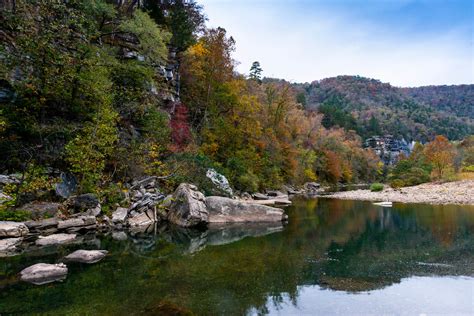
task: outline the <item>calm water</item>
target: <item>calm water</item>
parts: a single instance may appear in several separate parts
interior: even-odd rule
[[[474,207],[411,205],[396,204],[393,208],[383,208],[364,202],[319,199],[307,201],[298,201],[288,210],[289,222],[286,226],[241,225],[226,227],[215,227],[206,232],[174,229],[159,227],[150,234],[119,235],[98,237],[90,236],[88,242],[83,248],[109,249],[110,255],[101,262],[93,265],[69,264],[69,276],[64,282],[38,286],[17,282],[16,274],[23,268],[38,262],[55,262],[79,246],[43,249],[26,255],[0,259],[0,314],[29,314],[128,315],[135,314],[166,315],[180,312],[184,315],[258,315],[263,314],[288,315],[427,314],[474,315]]]

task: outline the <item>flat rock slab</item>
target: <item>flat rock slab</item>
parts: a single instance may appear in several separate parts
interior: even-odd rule
[[[64,280],[67,276],[68,270],[67,266],[64,263],[54,264],[39,263],[24,269],[20,273],[20,279],[23,281],[38,285],[49,283],[56,281]]]
[[[280,222],[286,220],[287,216],[282,209],[256,204],[240,201],[222,197],[212,196],[206,198],[206,204],[209,214],[209,223],[220,223],[243,222]]]
[[[75,262],[86,263],[90,264],[95,263],[101,260],[107,255],[108,251],[104,250],[77,250],[65,257],[67,261]]]
[[[85,226],[96,225],[97,223],[95,216],[80,216],[82,217],[67,219],[69,220],[59,221],[58,224],[57,228],[61,230],[62,229],[67,229],[73,227],[80,227]]]
[[[19,222],[7,221],[0,221],[0,238],[11,237],[21,237],[27,235],[29,231],[27,227],[24,223]]]
[[[76,234],[67,234],[59,233],[61,234],[56,234],[50,235],[45,237],[41,236],[36,240],[36,244],[39,246],[43,246],[54,245],[70,243],[76,239]]]
[[[45,219],[36,221],[29,221],[25,222],[25,225],[31,230],[40,230],[47,229],[53,227],[57,227],[58,223],[58,219],[54,218],[47,218],[49,219]]]

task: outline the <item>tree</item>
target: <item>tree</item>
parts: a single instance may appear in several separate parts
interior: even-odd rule
[[[453,164],[455,155],[454,149],[453,145],[449,142],[447,138],[441,135],[437,135],[432,142],[428,143],[425,147],[425,154],[427,159],[433,166],[436,179],[442,179],[443,176],[446,170]]]
[[[263,71],[258,61],[254,61],[250,69],[249,78],[256,81],[260,83],[261,82],[262,72]]]

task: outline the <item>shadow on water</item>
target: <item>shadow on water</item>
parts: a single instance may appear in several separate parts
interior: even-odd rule
[[[377,207],[368,202],[319,199],[315,200],[297,200],[287,211],[289,218],[288,224],[261,225],[247,224],[212,226],[207,230],[192,230],[166,226],[154,227],[128,234],[116,233],[104,236],[92,236],[88,244],[48,249],[13,257],[0,259],[0,313],[25,313],[127,315],[131,314],[222,315],[263,314],[275,311],[275,306],[298,305],[307,288],[316,286],[320,289],[341,294],[338,299],[347,303],[352,294],[370,291],[386,291],[406,278],[454,276],[474,277],[474,207],[397,204],[392,208]],[[107,249],[110,253],[106,259],[94,265],[70,264],[68,277],[64,282],[38,286],[17,282],[16,275],[24,267],[39,262],[57,263],[62,256],[79,247],[91,249]]]

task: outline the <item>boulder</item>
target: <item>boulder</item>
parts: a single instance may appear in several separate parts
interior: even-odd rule
[[[25,224],[20,222],[6,221],[0,221],[0,238],[11,237],[19,237],[27,235],[29,232],[29,230]]]
[[[41,246],[46,246],[53,245],[64,244],[72,242],[76,239],[77,234],[69,234],[61,233],[59,234],[55,234],[44,237],[45,236],[41,236],[35,241],[36,245]]]
[[[97,208],[95,207],[99,206],[99,201],[96,195],[91,193],[87,193],[89,194],[84,194],[76,196],[72,196],[65,201],[64,203],[67,208],[76,212],[74,213],[88,211],[86,210]]]
[[[173,198],[168,215],[168,220],[177,225],[184,227],[190,227],[207,223],[209,214],[206,208],[205,199],[204,195],[198,191],[196,186],[191,184],[183,183],[178,186],[178,187],[174,193]]]
[[[209,214],[209,223],[220,223],[243,222],[280,222],[287,219],[287,216],[282,209],[256,204],[235,200],[223,197],[212,196],[206,198],[206,203]]]
[[[64,263],[54,264],[39,263],[24,269],[20,273],[20,280],[38,285],[44,284],[56,281],[64,280],[66,278],[68,271],[67,267]]]
[[[127,208],[119,207],[112,213],[112,222],[115,223],[124,223],[126,218],[128,214],[128,210]]]
[[[128,225],[133,227],[134,226],[142,226],[146,225],[147,226],[152,224],[156,222],[157,220],[153,210],[152,211],[151,209],[146,211],[128,219]]]
[[[21,206],[21,209],[30,213],[31,218],[36,220],[39,219],[51,217],[56,217],[59,212],[61,204],[60,203],[48,202],[32,202]]]
[[[73,218],[61,221],[58,221],[58,226],[56,227],[60,230],[62,230],[67,229],[73,227],[81,227],[95,225],[97,224],[97,220],[96,220],[95,216],[81,216],[77,218]]]
[[[22,243],[23,238],[19,237],[20,238],[14,238],[0,239],[0,258],[2,253],[12,252],[16,250],[16,246]]]
[[[107,255],[108,251],[104,250],[77,250],[65,257],[65,260],[73,262],[88,263],[88,264],[95,263],[101,260]]]
[[[61,173],[60,177],[61,181],[61,182],[56,184],[55,189],[56,194],[61,197],[64,198],[69,198],[76,190],[78,185],[77,180],[73,174],[69,173]]]
[[[231,187],[230,186],[229,182],[225,176],[219,173],[215,170],[211,168],[209,169],[208,169],[206,173],[206,177],[210,179],[213,184],[221,191],[225,193],[230,196],[233,196],[233,191]]]

